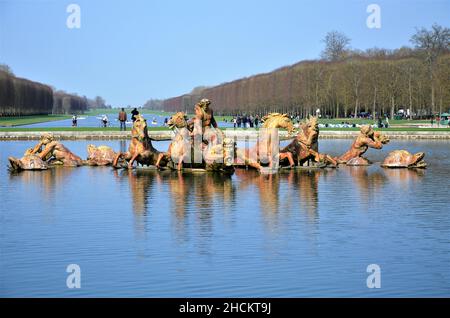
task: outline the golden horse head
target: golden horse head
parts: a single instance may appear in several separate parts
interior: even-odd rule
[[[168,126],[170,129],[179,128],[183,128],[187,126],[187,117],[185,113],[183,112],[177,112],[176,114],[172,115],[168,122]]]
[[[293,124],[291,120],[287,114],[274,113],[270,113],[262,118],[263,123],[262,128],[283,128],[287,130],[289,134],[293,133],[295,129]]]
[[[148,136],[148,131],[146,119],[141,115],[137,115],[133,124],[132,135],[132,137],[136,138],[141,141],[147,138]]]

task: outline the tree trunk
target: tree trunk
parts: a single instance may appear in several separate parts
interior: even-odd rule
[[[394,118],[395,108],[395,99],[392,95],[391,98],[391,120],[395,119]]]
[[[375,120],[376,110],[376,105],[377,91],[377,87],[375,87],[374,90],[373,106],[373,117]]]
[[[413,112],[412,97],[412,93],[411,76],[411,70],[410,68],[409,77],[408,87],[409,91],[409,106],[410,118],[412,121],[413,116]]]
[[[431,101],[432,107],[431,107],[433,115],[435,112],[435,89],[433,81],[431,83]]]
[[[339,102],[337,99],[336,104],[336,111],[335,118],[339,118]]]

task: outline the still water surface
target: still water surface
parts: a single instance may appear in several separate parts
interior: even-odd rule
[[[231,178],[213,174],[195,174],[147,171],[117,171],[101,167],[57,168],[46,171],[11,174],[6,169],[8,155],[20,156],[33,142],[0,142],[0,296],[151,296],[197,297],[208,296],[271,296],[275,297],[322,296],[380,297],[393,296],[450,296],[450,143],[443,141],[394,141],[380,151],[369,150],[368,157],[379,163],[390,150],[403,148],[412,152],[425,151],[429,168],[425,171],[381,169],[377,163],[370,167],[342,167],[336,170],[314,171],[294,171],[268,176],[251,171],[239,170]],[[123,141],[65,141],[66,146],[85,158],[87,143],[111,145],[116,150],[128,147]],[[373,262],[381,267],[381,289],[368,289],[366,285],[366,267]],[[81,289],[66,288],[66,267],[73,262],[81,267]],[[352,140],[320,140],[321,151],[337,155],[348,148]],[[162,150],[167,149],[167,142],[160,142],[155,146]]]

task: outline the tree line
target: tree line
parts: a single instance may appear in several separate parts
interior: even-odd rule
[[[243,113],[262,114],[270,112],[280,112],[296,114],[302,117],[313,114],[320,110],[320,114],[330,118],[373,115],[373,117],[384,116],[394,117],[399,111],[411,118],[423,118],[437,113],[449,111],[450,105],[450,29],[434,24],[430,30],[422,28],[413,35],[410,41],[414,46],[392,50],[376,48],[361,51],[348,48],[350,41],[344,34],[334,31],[328,33],[324,40],[325,47],[320,60],[305,61],[270,72],[249,77],[212,87],[198,89],[188,94],[163,100],[161,109],[169,112],[191,110],[194,104],[201,98],[208,98],[212,100],[214,109],[218,114],[239,114]]]
[[[53,91],[50,86],[24,79],[16,77],[8,71],[0,70],[0,116],[11,116],[34,115],[48,114],[52,112],[53,104]]]
[[[71,94],[61,90],[56,90],[50,86],[40,83],[21,78],[15,76],[10,67],[4,64],[0,64],[0,116],[15,116],[36,115],[59,114],[79,114],[91,108],[111,108],[102,97],[98,96],[91,100],[85,96],[79,96],[76,94]]]

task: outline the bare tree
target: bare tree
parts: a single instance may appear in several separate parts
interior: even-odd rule
[[[345,55],[348,49],[348,45],[350,44],[350,39],[344,34],[337,31],[328,32],[323,41],[325,44],[325,48],[321,53],[322,58],[331,61],[336,61],[342,59]]]
[[[432,111],[435,111],[435,90],[434,75],[437,58],[445,52],[450,51],[450,29],[434,23],[430,31],[425,28],[421,28],[412,36],[411,41],[424,55],[426,63],[428,67],[429,76],[431,87],[431,101]]]
[[[14,74],[10,66],[6,64],[2,63],[0,63],[0,70],[1,70],[9,74],[10,75],[14,76]]]

